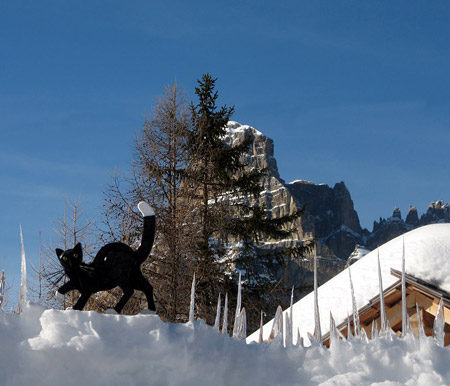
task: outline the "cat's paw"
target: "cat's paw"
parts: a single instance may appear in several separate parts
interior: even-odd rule
[[[139,201],[138,208],[139,210],[143,216],[143,217],[154,216],[155,216],[155,212],[153,208],[147,203],[143,201],[141,201],[140,203]]]
[[[118,315],[118,314],[115,309],[111,308],[108,308],[105,313],[107,314],[114,315]]]

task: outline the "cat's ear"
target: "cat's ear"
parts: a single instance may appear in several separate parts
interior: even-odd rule
[[[75,249],[73,249],[76,254],[78,254],[79,257],[82,258],[82,247],[81,243],[77,243],[74,248]]]
[[[63,253],[64,251],[62,249],[56,248],[56,251],[55,249],[58,258],[60,258],[60,257]]]

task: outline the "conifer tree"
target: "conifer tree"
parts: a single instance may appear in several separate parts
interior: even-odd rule
[[[249,167],[244,158],[251,144],[250,138],[237,145],[228,145],[224,139],[227,134],[227,124],[234,111],[234,107],[217,106],[218,93],[215,89],[216,80],[206,73],[198,82],[195,92],[198,102],[185,109],[185,99],[178,86],[168,87],[154,108],[154,114],[146,123],[136,141],[132,176],[122,180],[116,178],[105,194],[105,212],[110,238],[132,244],[133,240],[140,239],[141,222],[132,209],[139,200],[147,200],[157,211],[157,234],[152,256],[143,267],[144,273],[154,287],[158,313],[163,319],[171,321],[188,321],[190,287],[194,270],[196,277],[196,316],[205,320],[210,324],[214,323],[217,295],[228,293],[231,307],[236,295],[236,267],[246,271],[247,284],[243,292],[243,300],[255,310],[248,315],[249,330],[258,327],[261,307],[270,317],[279,303],[267,304],[273,296],[277,281],[269,275],[261,275],[261,268],[267,272],[274,272],[266,265],[276,266],[279,274],[290,252],[284,248],[268,251],[258,246],[261,240],[286,238],[290,235],[289,223],[301,214],[274,219],[259,200],[263,188],[264,170]],[[139,300],[128,302],[125,312],[133,313],[140,308]],[[238,256],[231,256],[230,242],[242,246]],[[279,286],[284,295],[290,292]]]
[[[288,224],[300,216],[301,212],[278,219],[271,218],[267,210],[258,203],[262,189],[262,182],[265,171],[257,168],[250,169],[243,156],[249,150],[250,139],[244,140],[240,145],[230,146],[225,143],[226,127],[234,111],[234,107],[217,106],[218,93],[215,89],[216,80],[206,73],[198,82],[195,92],[198,98],[198,105],[191,105],[192,124],[188,143],[189,163],[185,177],[189,196],[195,203],[190,222],[196,225],[192,241],[194,248],[193,255],[196,259],[197,295],[197,308],[202,317],[213,323],[212,319],[208,318],[213,299],[217,298],[217,292],[225,292],[230,285],[235,283],[228,280],[231,261],[226,259],[227,245],[229,241],[240,242],[243,247],[237,260],[233,264],[239,263],[241,268],[256,275],[251,281],[256,284],[251,302],[260,304],[261,291],[269,288],[267,280],[262,287],[257,279],[258,275],[257,269],[250,269],[263,254],[266,261],[270,258],[282,261],[288,251],[264,251],[256,249],[258,242],[264,238],[280,239],[288,237],[290,233]]]

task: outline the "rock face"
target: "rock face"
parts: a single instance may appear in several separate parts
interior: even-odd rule
[[[306,203],[297,199],[290,186],[280,177],[274,153],[274,146],[273,141],[254,128],[234,122],[229,122],[227,126],[227,135],[223,140],[230,145],[237,145],[248,139],[252,140],[249,152],[245,156],[245,160],[250,168],[255,167],[265,169],[266,173],[262,181],[263,189],[260,202],[265,205],[271,217],[276,218],[294,213]],[[266,240],[266,248],[277,248],[280,244],[286,247],[294,247],[302,244],[306,240],[310,239],[315,233],[313,216],[308,212],[293,224],[296,230],[290,237],[284,240]],[[321,242],[317,250],[321,260],[318,270],[320,282],[325,282],[343,269],[346,261],[338,258],[333,251],[329,250],[327,244]],[[287,274],[283,273],[285,281],[284,285],[290,287],[295,284],[302,283],[306,285],[312,284],[313,280],[311,256],[309,258],[292,261],[289,265]],[[348,192],[343,183],[336,188],[330,200],[336,202],[336,207],[340,207],[342,216],[348,219],[348,223],[360,230],[356,214],[357,225],[354,224],[355,217],[347,214],[343,202],[350,199]],[[354,244],[349,249],[349,254],[354,248]],[[338,233],[333,240],[340,238]],[[315,202],[320,207],[319,201],[310,200]],[[325,195],[327,190],[322,188]],[[321,228],[327,227],[319,224]],[[311,183],[311,187],[316,186]]]
[[[252,127],[240,124],[236,122],[230,121],[227,127],[228,134],[223,141],[230,145],[237,145],[250,138],[251,142],[251,146],[247,155],[245,155],[245,160],[248,164],[250,168],[256,167],[267,171],[262,181],[264,189],[261,195],[261,202],[269,211],[272,217],[275,218],[294,213],[298,208],[279,174],[276,160],[274,157],[274,147],[273,140],[267,137],[257,130]],[[302,234],[298,233],[288,240],[284,240],[283,243],[288,244],[296,243],[300,239]],[[300,232],[300,224],[296,224]]]
[[[240,143],[245,139],[251,138],[251,148],[246,157],[249,167],[257,167],[266,169],[267,173],[263,180],[264,189],[261,200],[274,218],[292,213],[306,205],[306,212],[295,225],[297,232],[290,238],[281,242],[285,245],[294,245],[315,236],[319,241],[318,253],[323,261],[323,266],[329,264],[328,273],[323,277],[331,276],[341,270],[344,264],[355,249],[356,245],[364,246],[371,250],[400,235],[417,227],[433,223],[444,222],[450,222],[450,206],[442,201],[436,201],[431,203],[426,213],[419,218],[416,208],[411,206],[404,221],[399,209],[395,207],[391,217],[374,222],[372,231],[361,228],[358,215],[354,208],[350,193],[343,182],[339,182],[333,187],[323,184],[316,184],[307,181],[299,180],[286,184],[284,180],[280,177],[274,153],[274,144],[272,140],[251,126],[243,125],[236,122],[229,122],[227,128],[228,133],[224,140],[231,145]],[[304,262],[299,264],[308,267],[309,262]]]
[[[407,225],[413,228],[419,226],[419,219],[417,211],[418,210],[414,207],[410,206],[408,214],[405,221]]]
[[[249,165],[262,169],[266,169],[269,171],[269,175],[280,180],[276,159],[274,157],[274,145],[273,140],[267,137],[259,131],[252,127],[247,125],[242,125],[233,121],[229,121],[227,127],[227,135],[224,139],[225,143],[232,146],[242,143],[244,140],[251,139],[251,147],[246,157],[245,161],[247,161]]]
[[[299,206],[306,205],[306,212],[302,219],[302,228],[304,232],[309,232],[317,238],[332,251],[335,256],[345,259],[350,255],[363,236],[363,232],[349,192],[343,182],[338,183],[332,188],[324,184],[318,185],[305,181],[295,181],[287,185],[288,190],[292,194],[295,203]]]
[[[374,221],[373,230],[369,236],[365,244],[370,250],[372,250],[392,239],[412,229],[413,229],[413,225],[409,225],[402,220],[401,213],[398,208],[394,208],[393,215],[386,219],[380,218],[379,222]],[[410,211],[411,215],[408,214],[410,223],[415,222],[414,211],[413,213],[411,208]],[[417,211],[415,211],[415,215],[417,215]]]
[[[421,225],[425,225],[433,223],[446,223],[450,222],[450,211],[449,204],[446,204],[442,201],[435,201],[430,204],[427,211],[421,218],[419,224]]]
[[[386,219],[380,218],[379,222],[375,221],[372,232],[367,239],[366,246],[371,250],[400,235],[418,227],[435,223],[446,223],[450,222],[450,211],[449,204],[446,204],[442,201],[436,201],[430,203],[426,213],[419,218],[416,207],[410,206],[408,214],[405,221],[403,220],[399,209],[395,208],[392,216]]]

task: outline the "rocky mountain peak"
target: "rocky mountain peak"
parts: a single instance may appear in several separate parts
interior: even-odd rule
[[[419,220],[418,213],[416,207],[414,207],[410,205],[409,207],[409,211],[405,221],[407,225],[411,226],[412,227],[417,227],[419,224]]]
[[[274,145],[273,140],[269,138],[256,129],[250,126],[241,124],[234,121],[229,121],[226,128],[227,134],[224,139],[225,143],[234,146],[241,143],[245,140],[250,139],[251,145],[245,160],[251,168],[252,166],[267,170],[269,175],[281,180],[279,173],[276,160],[274,156]]]
[[[315,184],[309,181],[297,180],[286,185],[296,204],[300,207],[306,204],[306,211],[302,219],[302,229],[307,232],[311,233],[332,251],[332,254],[346,260],[356,245],[362,237],[362,229],[349,192],[343,181],[338,183],[332,188],[325,184]]]
[[[265,206],[269,217],[276,218],[294,213],[305,205],[305,213],[292,224],[295,231],[283,240],[265,239],[256,250],[262,259],[255,259],[255,271],[265,276],[269,272],[289,294],[291,286],[303,285],[306,290],[296,289],[296,297],[306,294],[308,285],[312,285],[314,276],[313,254],[290,259],[287,266],[282,269],[278,263],[264,258],[266,250],[278,250],[281,246],[289,248],[309,243],[313,237],[317,242],[318,270],[319,282],[323,283],[344,269],[347,263],[352,263],[370,251],[390,240],[416,227],[435,222],[450,222],[450,207],[442,201],[431,202],[427,212],[419,219],[416,207],[410,206],[405,222],[398,207],[394,208],[392,216],[374,223],[373,230],[362,229],[349,191],[343,181],[337,183],[332,187],[325,184],[317,184],[309,181],[297,180],[287,184],[281,179],[274,154],[274,142],[255,128],[232,121],[226,125],[226,134],[223,139],[226,144],[233,146],[239,145],[245,140],[249,140],[250,144],[248,151],[243,157],[249,168],[264,168],[267,172],[261,181],[262,189],[259,204]],[[241,248],[238,240],[230,240],[229,255],[235,269],[239,269],[239,252]],[[286,304],[291,300],[286,295]]]
[[[400,209],[397,207],[395,207],[393,212],[392,219],[393,220],[397,220],[395,219],[402,220],[401,213]]]
[[[363,246],[371,250],[400,235],[419,226],[440,222],[450,222],[450,206],[442,201],[435,201],[430,204],[426,213],[419,217],[416,207],[410,206],[405,222],[399,208],[395,207],[391,217],[374,222],[373,230],[362,229],[349,191],[344,182],[336,183],[333,188],[325,184],[317,184],[299,179],[287,184],[280,177],[274,153],[274,141],[250,126],[231,121],[226,128],[227,133],[223,140],[231,146],[239,144],[249,138],[251,143],[248,153],[244,156],[250,168],[255,167],[267,169],[267,173],[263,181],[263,191],[261,195],[261,203],[268,209],[270,216],[275,218],[292,213],[306,204],[305,214],[294,225],[298,231],[289,238],[281,242],[289,247],[313,237],[319,241],[318,250],[324,267],[324,260],[330,262],[330,269],[324,274],[323,278],[330,277],[342,268],[341,263],[346,261],[355,249],[355,245]],[[276,246],[275,241],[267,240],[266,244]]]
[[[421,225],[424,225],[432,223],[436,223],[445,222],[445,223],[450,222],[450,208],[449,204],[444,204],[444,201],[435,201],[430,203],[426,213],[421,217],[420,222]]]

